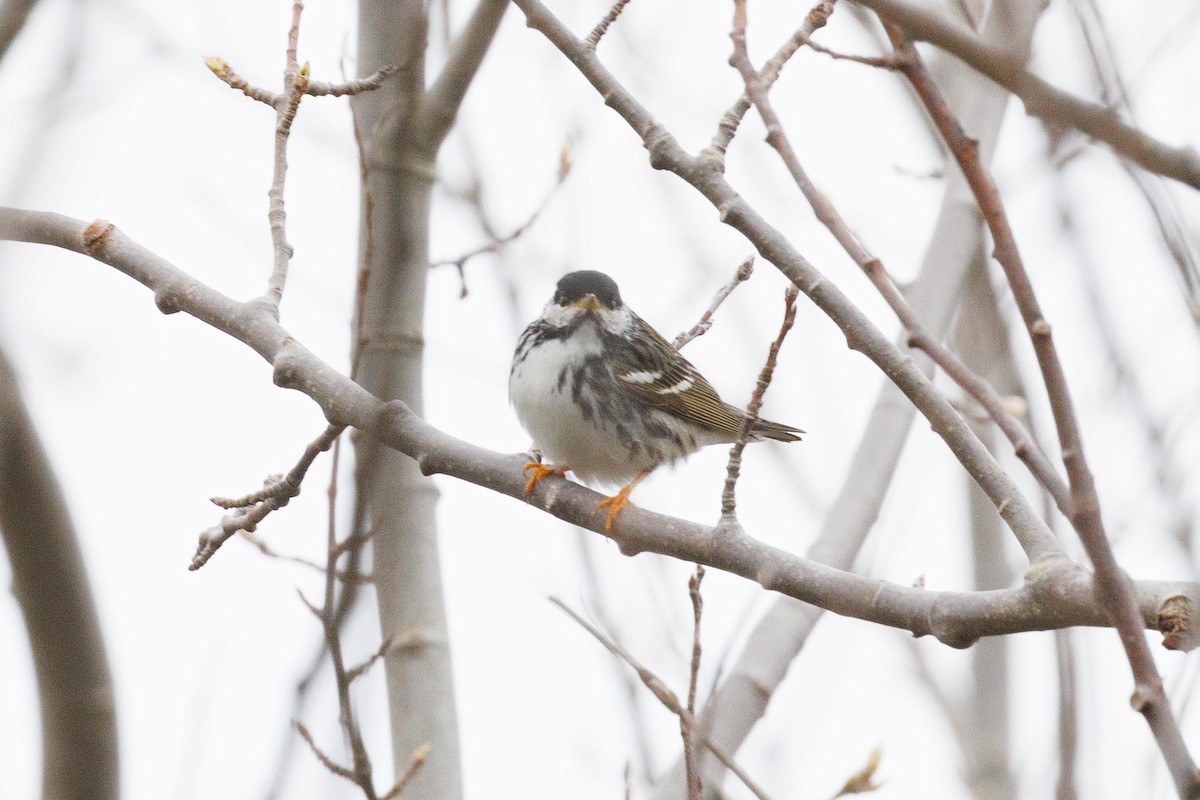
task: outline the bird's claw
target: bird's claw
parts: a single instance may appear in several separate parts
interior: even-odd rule
[[[607,508],[608,512],[605,524],[605,534],[611,534],[615,525],[615,521],[621,512],[629,502],[629,496],[635,484],[631,484],[622,488],[616,495],[606,498],[598,503],[597,509]]]
[[[560,477],[565,477],[567,467],[552,466],[548,466],[538,461],[531,461],[524,466],[524,471],[527,472],[533,471],[524,488],[525,495],[529,495],[537,484],[545,478],[551,475],[556,475]]]

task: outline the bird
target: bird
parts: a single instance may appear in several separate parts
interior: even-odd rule
[[[564,274],[542,312],[519,336],[510,371],[509,396],[519,421],[532,438],[535,460],[525,464],[527,496],[544,477],[571,472],[587,484],[623,487],[598,505],[609,510],[604,530],[610,534],[634,487],[658,466],[674,463],[709,445],[735,442],[746,413],[722,400],[710,382],[661,335],[623,302],[617,284],[609,275],[592,269]],[[751,427],[747,441],[797,442],[804,430],[758,418]]]

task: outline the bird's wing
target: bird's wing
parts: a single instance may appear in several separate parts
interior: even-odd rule
[[[651,326],[635,315],[635,323],[639,329],[633,336],[623,337],[622,346],[617,349],[613,369],[619,385],[639,401],[698,425],[735,437],[742,421],[740,412],[722,401],[714,388],[703,375]]]

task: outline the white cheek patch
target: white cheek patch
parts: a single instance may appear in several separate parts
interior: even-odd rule
[[[672,386],[656,390],[658,394],[676,394],[684,392],[690,389],[694,384],[694,380],[690,377],[685,377],[677,383]]]
[[[627,382],[637,384],[651,384],[661,379],[663,373],[655,371],[637,371],[620,375],[621,379]]]

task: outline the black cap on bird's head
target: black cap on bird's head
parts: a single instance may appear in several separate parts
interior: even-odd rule
[[[622,304],[619,290],[615,281],[605,273],[593,270],[582,270],[566,274],[558,282],[553,301],[560,306],[580,305],[591,295],[600,306],[609,309],[618,309]]]

